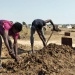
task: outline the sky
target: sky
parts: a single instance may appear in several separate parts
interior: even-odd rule
[[[14,22],[18,21],[19,22],[23,22],[23,21],[27,23],[27,24],[31,24],[34,19],[41,19],[45,20],[50,19],[56,24],[75,24],[75,0],[0,0],[0,19],[9,20]]]

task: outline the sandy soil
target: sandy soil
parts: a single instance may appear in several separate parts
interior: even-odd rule
[[[36,32],[34,38],[35,36],[34,50],[37,51],[33,54],[30,54],[31,47],[30,46],[29,35],[30,37],[29,33],[23,32],[22,31],[21,35],[20,39],[18,39],[18,56],[20,56],[21,57],[19,63],[14,62],[14,60],[10,57],[6,48],[3,42],[2,49],[2,67],[4,67],[0,69],[0,74],[3,75],[75,75],[75,47],[74,49],[75,45],[75,29],[71,29],[61,28],[62,31],[60,32],[53,32],[52,36],[51,36],[50,40],[49,40],[46,48],[43,47],[42,43],[37,34]],[[72,38],[72,47],[64,45],[61,44],[61,38],[64,37],[68,37]],[[48,39],[51,33],[52,32],[48,29],[45,33],[46,40],[47,39]],[[65,31],[66,32],[70,32],[70,36],[64,36]],[[24,35],[25,34],[27,35]],[[13,43],[13,40],[12,41]]]

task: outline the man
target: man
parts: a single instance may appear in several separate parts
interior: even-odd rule
[[[17,41],[19,34],[19,33],[22,29],[22,24],[18,22],[14,23],[11,22],[7,20],[0,20],[0,59],[1,59],[2,45],[2,37],[3,39],[5,44],[8,50],[10,56],[14,59],[16,60],[14,61],[18,61],[17,50]],[[10,37],[11,35],[14,41],[14,44],[12,44]]]
[[[53,30],[57,30],[55,28],[55,26],[51,19],[45,20],[40,19],[36,19],[32,22],[31,31],[31,36],[30,37],[31,49],[33,53],[34,40],[34,36],[33,36],[36,30],[38,34],[43,43],[44,47],[46,46],[46,40],[43,34],[42,29],[44,25],[45,27],[46,23],[50,23],[49,22],[53,25]]]

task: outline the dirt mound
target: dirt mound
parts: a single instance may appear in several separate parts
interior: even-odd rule
[[[4,62],[2,63],[3,69],[1,72],[5,74],[2,75],[6,74],[4,75],[9,75],[7,74],[12,75],[10,74],[15,75],[75,75],[75,53],[74,49],[68,46],[64,45],[49,44],[47,47],[40,50],[33,54],[27,54],[29,53],[23,54],[21,55],[21,59],[19,63],[20,64],[18,64],[13,61],[7,61],[5,64]],[[21,46],[23,45],[21,45],[19,46],[22,48],[25,48]]]

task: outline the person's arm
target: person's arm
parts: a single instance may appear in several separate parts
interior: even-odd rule
[[[50,19],[46,20],[45,19],[45,23],[49,23],[49,22],[53,25],[53,29],[55,29],[55,26],[52,20]]]
[[[17,51],[18,47],[17,46],[17,38],[14,38],[14,44],[13,44],[15,56],[17,57],[18,52]]]
[[[42,30],[37,30],[37,32],[39,36],[43,43],[43,46],[46,47],[46,40],[43,34]]]
[[[11,51],[8,40],[8,31],[6,30],[4,30],[4,34],[2,36],[5,44],[9,52],[11,52]]]
[[[12,42],[8,36],[9,39],[8,40],[10,48],[11,49],[13,49],[13,45]]]
[[[5,44],[8,50],[10,56],[17,61],[17,59],[15,57],[14,53],[13,53],[11,48],[10,48],[8,40],[9,40],[8,36],[9,38],[8,33],[8,31],[6,30],[4,30],[4,34],[2,36]]]

